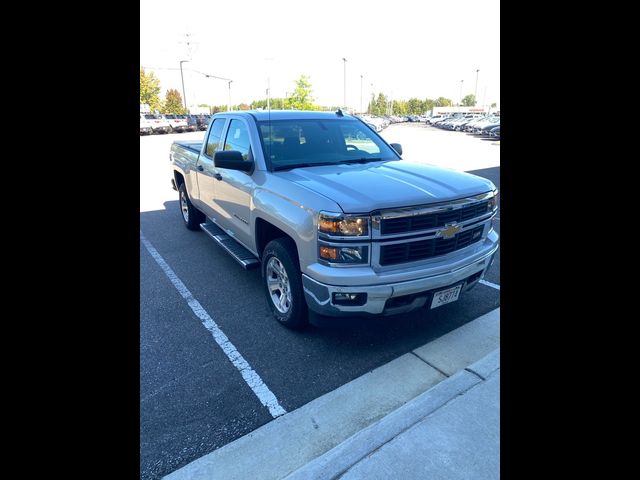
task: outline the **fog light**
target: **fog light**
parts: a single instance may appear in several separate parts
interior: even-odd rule
[[[349,293],[333,292],[333,304],[339,305],[352,306],[360,306],[365,304],[367,299],[367,293]]]

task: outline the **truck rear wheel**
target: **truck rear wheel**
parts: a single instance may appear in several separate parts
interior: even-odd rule
[[[304,297],[296,246],[291,239],[285,237],[270,241],[264,249],[262,260],[262,276],[268,304],[275,318],[283,325],[289,328],[296,329],[303,328],[308,322],[308,311]]]
[[[205,215],[194,207],[190,200],[186,190],[185,182],[179,185],[179,200],[182,217],[186,227],[190,230],[199,230],[201,226],[198,226],[206,220]]]

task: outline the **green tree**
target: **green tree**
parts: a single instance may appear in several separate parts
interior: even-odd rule
[[[388,99],[383,93],[379,93],[377,99],[374,100],[372,107],[371,113],[378,115],[386,115],[388,106]]]
[[[422,101],[416,98],[412,98],[407,101],[408,107],[408,114],[413,115],[419,115],[423,113],[424,106]]]
[[[423,104],[424,108],[423,113],[426,113],[430,111],[434,108],[435,104],[435,101],[431,99],[428,98],[424,100]]]
[[[453,106],[453,102],[449,99],[444,97],[439,97],[439,98],[435,100],[435,106],[440,107]]]
[[[408,109],[407,102],[402,100],[394,100],[393,103],[393,108],[394,114],[399,115],[407,115],[408,113]]]
[[[144,69],[140,67],[140,104],[148,104],[152,112],[161,109],[161,102],[159,96],[161,88],[159,78],[158,80],[152,72],[146,73]]]
[[[469,94],[462,99],[462,105],[465,106],[475,106],[476,102],[476,100],[475,95],[471,94]]]
[[[267,100],[265,99],[263,100],[256,100],[252,101],[250,105],[251,109],[260,109],[258,108],[266,109],[267,107]]]
[[[497,107],[497,103],[495,102],[494,101],[491,105],[491,108],[495,108]]]
[[[179,92],[175,89],[170,89],[166,92],[166,96],[164,104],[163,103],[162,113],[167,114],[183,114],[187,113],[187,112],[183,105],[183,101],[181,96]]]
[[[309,77],[305,75],[301,75],[298,80],[295,81],[295,89],[292,95],[288,99],[287,105],[298,110],[310,110],[314,109],[313,104],[314,99],[311,95],[312,91]]]

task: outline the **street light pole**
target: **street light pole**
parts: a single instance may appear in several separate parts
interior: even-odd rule
[[[228,110],[226,111],[231,111],[231,86],[232,80],[229,80],[228,83],[228,97],[229,95],[228,104]]]
[[[476,106],[477,102],[477,93],[478,79],[478,75],[479,69],[477,69],[476,72],[476,83],[474,93],[474,106]]]
[[[183,60],[179,62],[180,64],[181,79],[182,81],[183,99],[185,111],[186,109],[187,111],[186,95],[185,91],[183,75],[183,71],[182,64],[186,62],[190,62],[187,60]]]
[[[373,83],[370,84],[371,88],[371,94],[372,98],[369,110],[371,110],[367,113],[373,113],[374,103],[374,96]]]
[[[345,58],[343,58],[344,73],[343,77],[343,84],[344,82],[343,89],[344,94],[343,97],[343,108],[346,108],[346,65],[347,59]]]
[[[460,94],[458,107],[459,106],[460,108],[461,104],[462,96],[462,92],[463,84],[464,80],[461,80]]]

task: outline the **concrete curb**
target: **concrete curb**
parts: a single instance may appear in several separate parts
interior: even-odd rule
[[[494,372],[500,368],[500,348],[498,348],[483,358],[465,368],[465,370],[469,371],[476,374],[484,380],[485,380]]]
[[[413,426],[443,406],[456,397],[463,394],[475,386],[481,383],[492,373],[499,369],[500,353],[498,348],[483,358],[431,388],[406,404],[375,423],[362,430],[332,449],[287,476],[285,480],[328,479],[336,479],[364,458]]]
[[[330,478],[329,473],[341,470],[344,465],[348,467],[368,453],[371,445],[382,445],[465,391],[483,381],[492,370],[499,367],[499,355],[494,352],[500,346],[500,309],[498,308],[427,344],[401,356],[302,406],[262,426],[250,433],[192,462],[165,476],[164,480],[244,480],[248,478],[275,480],[289,478]]]

